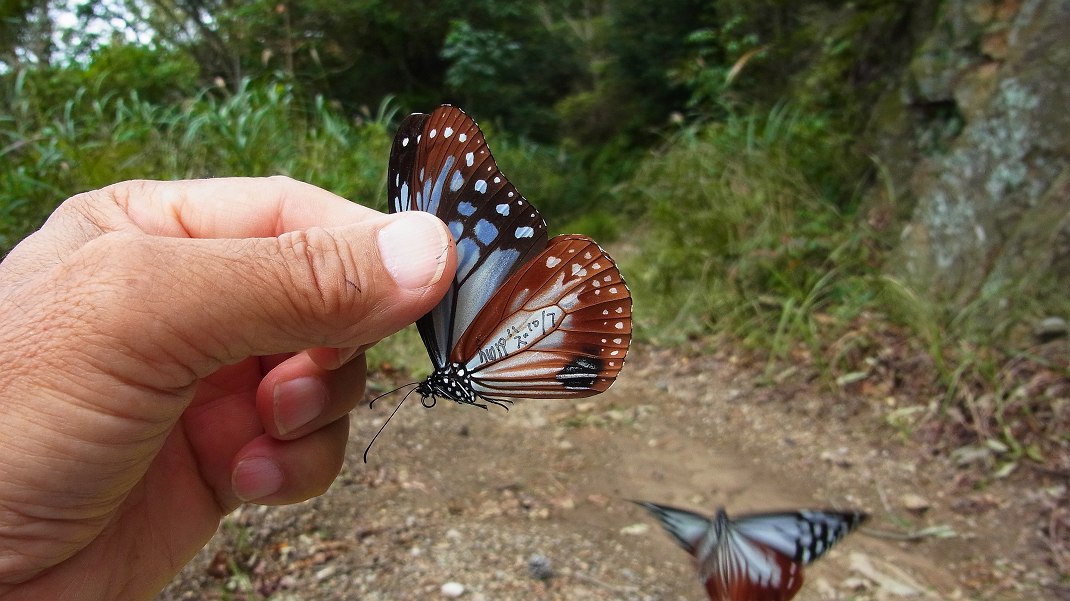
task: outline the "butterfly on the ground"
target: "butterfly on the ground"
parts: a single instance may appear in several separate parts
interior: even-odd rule
[[[560,235],[548,240],[546,224],[536,208],[522,196],[497,167],[482,132],[469,116],[454,106],[441,106],[430,114],[412,114],[402,122],[393,142],[388,169],[388,200],[391,213],[416,209],[434,214],[448,226],[456,245],[458,269],[443,300],[416,323],[435,371],[415,388],[425,406],[432,406],[439,397],[486,408],[486,402],[503,405],[519,398],[549,399],[586,397],[607,390],[621,369],[629,346],[632,331],[630,293],[612,259],[591,239],[581,235]]]
[[[803,567],[822,556],[830,547],[867,519],[868,515],[862,512],[825,510],[799,510],[745,515],[730,519],[721,507],[713,518],[682,509],[647,502],[633,501],[655,516],[681,547],[694,556],[700,579],[712,601],[790,601],[803,584]]]

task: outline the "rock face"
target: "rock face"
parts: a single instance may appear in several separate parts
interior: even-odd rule
[[[1070,34],[1070,0],[952,0],[945,2],[929,40],[917,52],[902,86],[883,100],[873,125],[876,154],[885,176],[884,198],[871,203],[870,217],[880,225],[903,225],[898,250],[887,271],[955,311],[978,301],[992,301],[997,310],[1025,294],[1034,297],[1042,288],[1064,298],[1070,282]]]

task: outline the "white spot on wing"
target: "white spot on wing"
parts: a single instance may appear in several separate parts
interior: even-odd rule
[[[467,167],[471,167],[474,163],[474,153],[470,152],[468,153],[467,153],[465,158]]]
[[[561,260],[556,257],[552,256],[547,258],[546,265],[547,268],[552,268],[561,263]]]
[[[444,131],[444,137],[447,138],[451,137],[454,132],[454,131],[451,127],[447,127]]]

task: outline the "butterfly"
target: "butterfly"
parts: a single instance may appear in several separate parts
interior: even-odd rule
[[[713,601],[790,601],[803,584],[803,567],[822,556],[830,547],[867,519],[867,514],[853,511],[805,510],[750,514],[731,519],[721,507],[713,519],[687,510],[646,502],[634,501],[657,518],[665,530],[676,539],[677,543],[693,556],[709,597]]]
[[[438,397],[485,408],[490,403],[504,406],[518,398],[550,399],[587,397],[608,389],[621,369],[629,347],[632,326],[630,293],[614,261],[591,239],[581,235],[560,235],[548,240],[546,224],[536,208],[521,195],[499,169],[477,124],[459,108],[443,105],[430,114],[413,113],[402,122],[393,141],[388,168],[388,197],[390,213],[413,210],[429,211],[446,223],[456,243],[457,271],[445,297],[416,324],[435,370],[415,388],[425,406],[433,406]]]

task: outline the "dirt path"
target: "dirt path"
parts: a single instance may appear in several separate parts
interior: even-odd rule
[[[1064,593],[1044,545],[1045,506],[1066,501],[1066,482],[1048,481],[1026,470],[995,482],[939,459],[928,459],[882,422],[880,409],[861,402],[834,402],[819,388],[755,387],[745,373],[716,358],[687,359],[669,352],[638,348],[615,388],[599,397],[571,403],[525,402],[508,411],[483,411],[444,403],[427,412],[410,399],[377,443],[368,466],[359,461],[365,445],[392,406],[387,403],[356,411],[349,458],[340,478],[326,495],[298,506],[279,508],[248,507],[228,519],[212,544],[163,595],[160,599],[443,599],[442,585],[453,582],[464,586],[463,599],[704,601],[705,597],[686,557],[642,510],[624,499],[645,499],[709,512],[723,504],[730,513],[794,507],[853,507],[872,512],[871,529],[902,534],[936,526],[952,538],[928,536],[911,542],[854,533],[807,571],[807,583],[796,599],[992,599],[1055,598]]]

